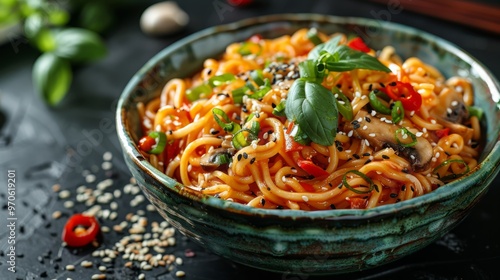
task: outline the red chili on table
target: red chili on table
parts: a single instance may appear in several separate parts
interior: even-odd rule
[[[97,236],[99,232],[100,228],[98,221],[95,217],[81,214],[75,214],[69,218],[64,227],[62,235],[62,240],[67,243],[68,246],[75,247],[81,247],[91,243]]]

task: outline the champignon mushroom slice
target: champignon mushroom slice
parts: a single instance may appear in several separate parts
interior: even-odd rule
[[[412,147],[405,147],[397,143],[395,137],[396,131],[402,127],[394,124],[389,124],[376,117],[371,116],[366,110],[360,110],[356,115],[354,119],[356,120],[349,124],[350,129],[353,129],[355,135],[362,139],[367,139],[370,145],[377,150],[389,147],[396,151],[397,154],[407,159],[411,164],[413,171],[425,170],[432,158],[432,147],[428,140],[417,136],[417,143]],[[363,120],[360,122],[357,120]]]
[[[438,96],[439,102],[439,106],[436,106],[429,112],[433,115],[439,116],[444,119],[450,122],[455,123],[462,123],[468,119],[469,114],[466,106],[463,99],[462,94],[453,89],[444,87]]]
[[[200,158],[200,165],[204,171],[209,172],[211,172],[216,170],[223,166],[227,165],[230,162],[223,162],[221,161],[221,157],[226,157],[231,158],[235,153],[235,149],[233,148],[218,148],[210,151],[204,155]]]

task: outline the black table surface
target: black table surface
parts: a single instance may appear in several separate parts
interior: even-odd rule
[[[324,13],[334,15],[373,18],[409,25],[444,38],[467,51],[489,68],[496,76],[500,75],[500,36],[406,11],[389,13],[387,6],[361,1],[261,1],[251,7],[239,8],[229,5],[224,0],[204,1],[185,0],[178,3],[190,16],[189,26],[178,34],[157,38],[147,37],[139,28],[140,13],[153,1],[139,1],[135,4],[119,7],[116,24],[103,36],[109,52],[101,61],[75,67],[71,92],[58,108],[48,108],[32,90],[31,66],[39,54],[20,36],[13,34],[0,48],[0,174],[1,179],[0,202],[2,206],[0,236],[0,279],[89,279],[98,272],[96,263],[105,263],[90,256],[91,250],[74,250],[61,247],[61,234],[66,218],[73,213],[87,209],[83,202],[77,202],[73,208],[65,208],[63,202],[52,189],[53,184],[59,184],[63,190],[69,190],[73,199],[79,186],[95,187],[96,183],[88,183],[86,174],[93,173],[98,182],[108,178],[114,179],[110,190],[124,189],[131,176],[124,163],[114,128],[114,108],[121,92],[132,75],[157,52],[179,39],[204,28],[259,15],[281,13]],[[183,265],[175,264],[172,269],[158,268],[144,272],[147,279],[178,279],[174,272],[181,270],[185,272],[185,279],[429,279],[499,279],[500,249],[500,211],[497,199],[500,194],[500,176],[497,176],[488,193],[474,208],[470,215],[453,230],[429,246],[404,258],[371,270],[345,275],[314,277],[307,274],[307,269],[291,268],[290,273],[279,274],[263,271],[237,264],[206,251],[190,240],[176,234],[177,245],[167,248],[167,253],[183,258]],[[142,209],[149,222],[163,220],[156,212],[147,210],[146,201],[131,209],[130,204],[133,194],[124,194],[116,200],[118,217],[115,221],[105,220],[101,224],[111,227],[124,219],[127,213]],[[138,271],[123,268],[124,261],[119,256],[106,272],[107,279],[136,279]],[[15,210],[14,216],[7,216],[7,184],[8,170],[14,170],[16,178]],[[111,248],[122,236],[112,231],[103,235],[100,248]],[[9,271],[8,255],[11,239],[15,240],[15,274]],[[6,225],[9,217],[17,217],[14,235],[10,240],[11,231]],[[83,268],[79,265],[82,260],[94,260],[93,268]],[[59,210],[64,214],[61,219],[52,219],[52,213]],[[76,264],[76,271],[71,272],[64,269],[67,264]],[[102,159],[105,152],[111,152],[113,159]],[[111,170],[101,165],[104,161],[112,163]],[[186,257],[186,250],[195,252],[195,257]]]

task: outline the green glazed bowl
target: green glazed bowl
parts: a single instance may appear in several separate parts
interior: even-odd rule
[[[499,84],[489,71],[479,62],[461,49],[446,41],[416,29],[392,23],[358,18],[346,18],[313,14],[285,14],[253,18],[230,24],[212,27],[189,36],[171,45],[156,55],[134,75],[121,95],[116,114],[117,130],[126,163],[147,197],[167,221],[184,234],[214,253],[236,262],[261,269],[279,272],[300,272],[310,274],[337,274],[368,269],[396,260],[426,246],[453,228],[467,216],[471,209],[483,196],[500,169],[500,136]],[[327,33],[340,32],[362,36],[371,47],[379,49],[386,45],[393,45],[402,57],[416,56],[438,68],[446,76],[466,76],[472,81],[476,96],[476,104],[486,112],[483,121],[486,139],[479,166],[469,174],[428,194],[399,203],[366,210],[334,210],[310,212],[304,211],[258,209],[200,194],[186,188],[155,169],[140,154],[136,145],[140,136],[140,123],[136,103],[147,101],[159,95],[161,88],[169,79],[188,76],[201,69],[204,60],[221,54],[230,43],[244,40],[256,33],[268,38],[289,34],[299,29],[314,27]]]

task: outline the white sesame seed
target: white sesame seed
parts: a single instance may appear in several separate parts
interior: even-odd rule
[[[384,117],[380,118],[380,121],[385,121],[386,119],[387,118]]]
[[[110,209],[113,210],[117,210],[118,208],[118,203],[114,201],[113,200],[110,204]]]
[[[113,154],[110,152],[108,151],[104,153],[103,156],[103,160],[105,161],[109,161],[113,158]]]
[[[376,111],[374,110],[372,110],[371,113],[372,116],[375,116],[376,115]]]
[[[182,265],[183,263],[183,259],[179,257],[178,256],[175,260],[175,263],[178,265]]]
[[[423,133],[427,133],[427,129],[424,127],[422,130]]]
[[[435,119],[431,119],[430,121],[432,124],[436,124],[436,120]]]
[[[366,147],[367,145],[369,148],[370,144],[369,141],[366,139],[365,140]]]
[[[452,112],[453,112],[451,108],[447,108],[447,112],[448,114],[452,114]]]
[[[348,137],[352,137],[353,135],[353,130],[350,130],[347,135]]]
[[[90,261],[85,260],[81,262],[81,266],[87,268],[92,267],[93,263]]]
[[[436,152],[435,157],[438,158],[440,157],[440,152]]]
[[[92,174],[87,174],[89,175],[85,176],[85,180],[87,183],[91,183],[95,182],[96,178],[96,176]]]
[[[423,134],[423,132],[418,132],[415,134],[417,137],[421,137]]]
[[[98,270],[99,268],[99,271],[104,272],[107,270],[106,266],[99,266]]]
[[[144,280],[145,278],[145,274],[143,273],[141,273],[138,277],[139,280]]]
[[[58,219],[62,216],[62,212],[60,211],[54,211],[52,214],[52,218],[54,219]]]
[[[305,202],[309,202],[307,201],[309,200],[307,196],[303,195],[305,196],[302,196],[302,200]]]
[[[65,199],[69,198],[71,194],[70,191],[66,190],[61,190],[63,191],[60,191],[58,196],[60,197],[58,198]]]
[[[359,117],[357,121],[360,123],[363,121],[363,118],[360,117],[360,119]]]
[[[367,130],[368,126],[367,128],[367,125],[365,125],[361,128],[364,130]]]
[[[185,276],[185,272],[183,271],[176,271],[175,276],[178,277],[184,277]]]
[[[458,105],[458,101],[455,100],[451,102],[452,107],[453,106],[457,106]]]
[[[416,111],[411,111],[410,114],[410,116],[414,116],[415,112]]]
[[[74,271],[75,270],[75,266],[71,264],[67,264],[69,265],[66,265],[65,269],[68,271]]]
[[[156,211],[156,207],[155,209],[154,205],[150,204],[149,203],[146,207],[147,210],[151,212],[152,212]]]
[[[369,136],[372,137],[376,137],[376,134],[374,133],[370,133]]]
[[[69,209],[74,207],[74,202],[70,200],[66,200],[68,201],[65,201],[63,205],[64,205],[65,208]]]
[[[114,190],[113,195],[115,198],[120,198],[121,196],[121,191],[119,189],[115,189],[117,190]]]

